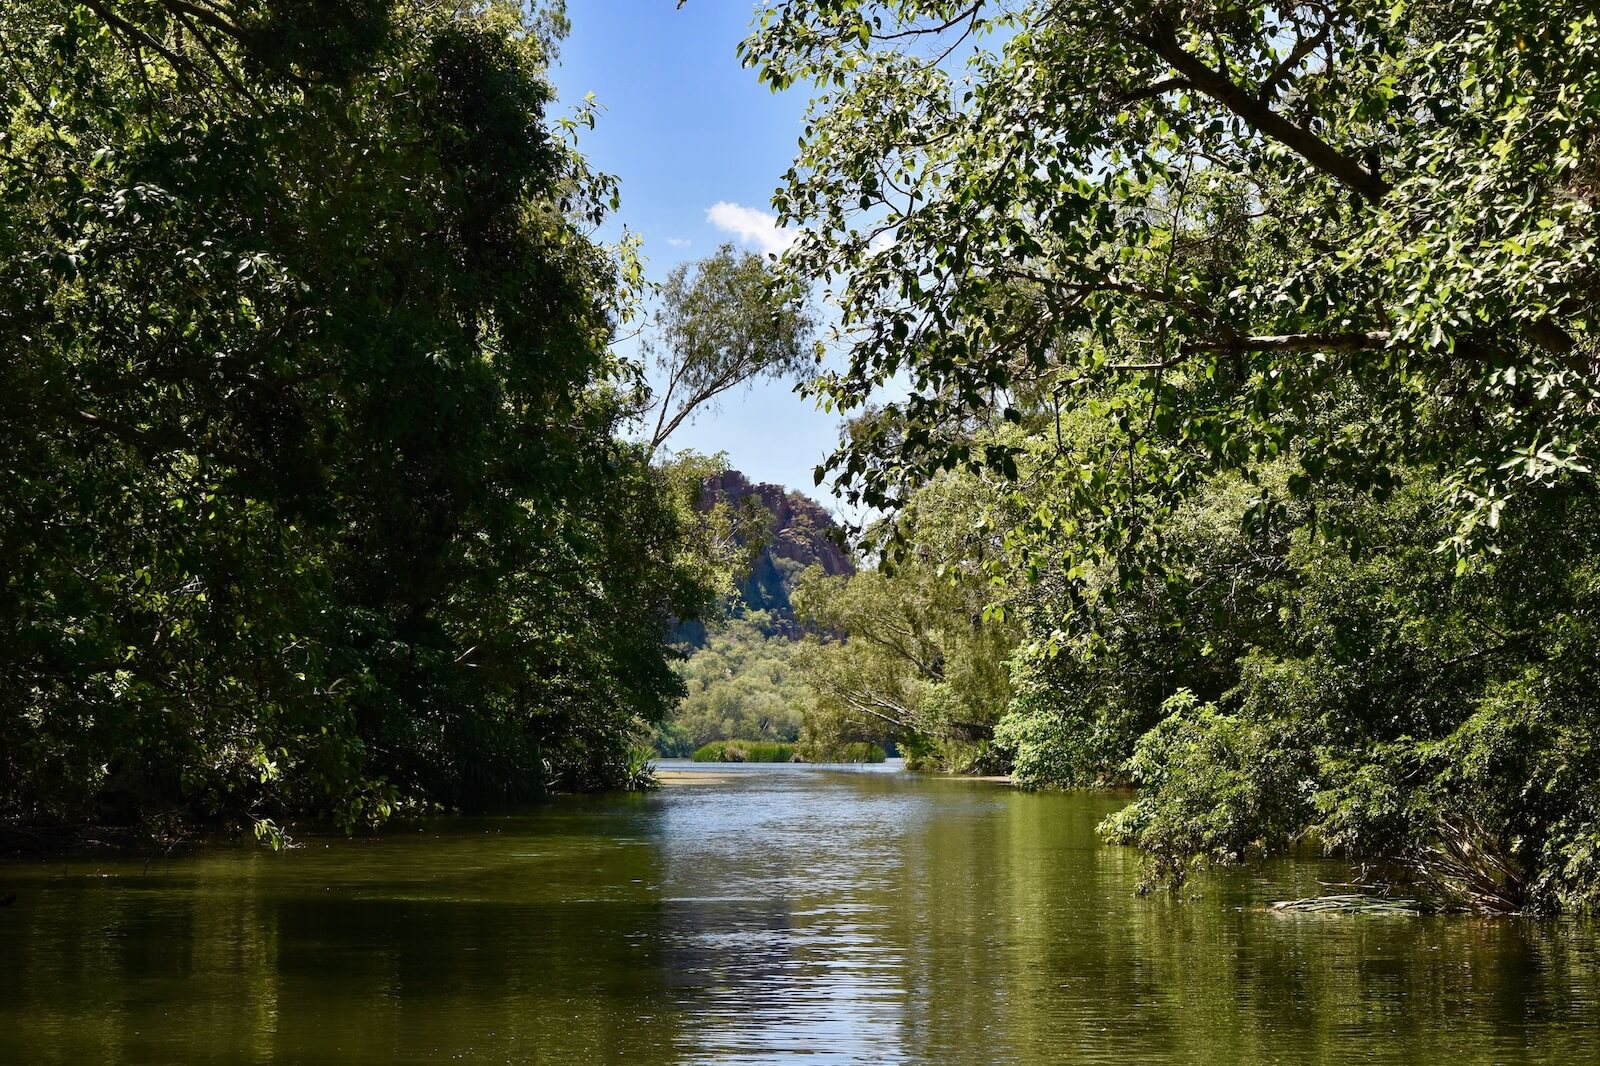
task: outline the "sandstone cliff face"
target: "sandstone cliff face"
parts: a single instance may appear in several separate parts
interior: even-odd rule
[[[755,496],[773,516],[773,534],[763,554],[800,563],[802,567],[819,563],[829,575],[854,574],[852,559],[835,538],[839,527],[832,516],[819,504],[798,492],[770,483],[753,483],[739,471],[730,470],[705,481],[702,490],[702,506],[708,508],[719,499],[736,505],[748,496]]]
[[[803,495],[774,484],[752,482],[739,471],[730,470],[706,480],[702,488],[701,506],[708,509],[721,499],[736,506],[747,497],[754,497],[773,515],[771,533],[741,591],[747,607],[771,613],[776,631],[799,635],[789,597],[794,582],[802,571],[815,563],[831,576],[854,574],[855,568],[851,556],[841,545],[835,520],[821,505]]]

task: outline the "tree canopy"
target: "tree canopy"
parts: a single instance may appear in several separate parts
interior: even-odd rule
[[[1158,505],[1206,470],[1291,452],[1300,468],[1291,490],[1332,479],[1367,486],[1395,460],[1437,463],[1454,491],[1459,537],[1495,520],[1510,496],[1588,469],[1596,377],[1592,328],[1596,250],[1593,116],[1600,107],[1600,27],[1590,4],[1492,0],[1469,3],[944,2],[946,0],[778,4],[763,15],[745,53],[774,87],[810,80],[822,89],[777,206],[801,234],[788,260],[805,277],[836,280],[850,365],[820,387],[840,407],[859,407],[892,374],[910,378],[912,395],[892,405],[905,427],[895,447],[877,452],[858,439],[828,466],[874,506],[903,503],[902,485],[961,462],[1013,469],[1003,447],[975,457],[941,428],[972,412],[1013,413],[1010,392],[1026,386],[1069,408],[1116,386],[1120,421],[1134,426],[1128,477],[1088,481],[1077,514],[1110,550],[1137,542],[1136,505]],[[1361,424],[1333,430],[1314,421],[1330,401],[1355,395],[1368,413]],[[1174,445],[1157,456],[1143,442],[1158,436]]]
[[[547,788],[622,784],[636,766],[628,752],[682,691],[665,658],[668,622],[702,610],[710,593],[682,557],[690,509],[648,465],[644,448],[621,441],[629,373],[609,349],[635,267],[588,236],[615,198],[614,182],[589,170],[572,139],[587,116],[555,117],[546,63],[565,20],[560,8],[378,1],[335,5],[237,0],[66,3],[8,0],[0,8],[0,354],[8,387],[0,398],[0,556],[0,816],[27,822],[251,823],[270,838],[283,818],[328,815],[352,827],[402,806],[480,806]]]
[[[777,379],[798,378],[815,367],[815,352],[811,342],[816,323],[799,290],[776,273],[765,259],[751,252],[739,253],[728,243],[708,258],[674,267],[660,288],[655,334],[646,343],[654,365],[664,380],[658,395],[648,396],[646,410],[655,414],[650,440],[651,452],[661,447],[673,433],[725,393],[763,378]]]
[[[985,613],[993,591],[986,570],[994,539],[974,518],[996,504],[991,488],[969,474],[943,475],[916,493],[905,517],[915,522],[916,548],[893,569],[866,570],[850,576],[830,576],[815,567],[804,574],[794,595],[799,616],[811,631],[797,661],[816,696],[805,720],[807,742],[823,749],[864,741],[897,743],[906,753],[910,767],[963,772],[996,768],[990,745],[995,723],[1011,698],[1009,663],[1017,641],[1015,627]]]
[[[986,624],[1019,625],[1008,703],[993,748],[1027,784],[1136,783],[1140,797],[1104,831],[1153,854],[1157,873],[1177,881],[1193,863],[1242,861],[1309,843],[1352,858],[1374,878],[1419,880],[1444,901],[1497,909],[1594,905],[1600,805],[1593,754],[1600,709],[1588,685],[1600,656],[1591,626],[1596,390],[1596,137],[1600,127],[1600,20],[1591,4],[1513,0],[1299,3],[1078,0],[793,0],[764,10],[744,54],[774,88],[810,82],[817,92],[798,155],[775,201],[797,239],[785,262],[799,278],[829,287],[846,362],[814,387],[835,409],[864,413],[820,471],[854,499],[911,520],[924,487],[959,471],[993,486],[974,550],[990,578]],[[924,532],[902,520],[876,527],[892,561],[913,562]]]

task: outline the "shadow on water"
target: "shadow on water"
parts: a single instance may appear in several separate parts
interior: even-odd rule
[[[1264,901],[1314,892],[1329,869],[1299,861],[1207,880],[1197,902],[1135,897],[1138,856],[1096,843],[1093,826],[1120,801],[1103,795],[1029,795],[988,783],[929,779],[875,769],[673,767],[690,782],[645,796],[570,798],[522,816],[441,822],[371,840],[317,840],[287,855],[227,847],[152,866],[115,862],[0,866],[0,887],[19,899],[0,913],[0,1062],[207,1061],[651,1063],[1210,1063],[1560,1063],[1600,1061],[1600,953],[1592,926],[1470,919],[1271,914]]]

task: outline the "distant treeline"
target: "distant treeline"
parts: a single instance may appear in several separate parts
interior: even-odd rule
[[[808,757],[802,748],[793,744],[756,741],[729,740],[713,742],[694,751],[691,759],[696,762],[742,763],[786,763],[809,762],[844,763],[881,763],[887,760],[886,752],[878,745],[864,742],[845,744],[825,752],[814,752]]]

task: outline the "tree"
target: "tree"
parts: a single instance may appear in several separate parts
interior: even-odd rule
[[[561,9],[487,4],[4,0],[0,15],[0,351],[0,554],[0,818],[31,823],[251,824],[270,838],[285,817],[328,816],[349,827],[379,821],[398,806],[481,806],[548,789],[625,783],[630,749],[682,691],[666,660],[667,624],[698,609],[706,592],[677,562],[685,529],[642,447],[622,441],[628,370],[610,351],[627,263],[586,237],[614,199],[614,182],[590,172],[570,136],[586,117],[551,118],[546,65]]]
[[[1120,384],[1123,418],[1138,427],[1124,463],[1130,474],[1106,483],[1099,540],[1124,558],[1141,541],[1129,511],[1162,504],[1203,472],[1292,451],[1302,469],[1293,490],[1331,479],[1366,487],[1383,480],[1391,460],[1439,464],[1456,494],[1458,549],[1494,522],[1510,495],[1587,473],[1596,412],[1593,319],[1597,239],[1592,145],[1600,103],[1600,24],[1586,2],[1365,3],[989,2],[796,0],[768,9],[744,53],[775,88],[806,79],[824,87],[777,207],[800,236],[785,260],[802,279],[838,279],[842,329],[851,341],[850,367],[825,379],[819,390],[845,410],[865,403],[878,383],[904,373],[915,388],[891,406],[909,428],[890,454],[856,440],[833,457],[829,468],[872,506],[896,507],[906,485],[957,462],[1008,470],[1006,452],[970,456],[939,430],[969,411],[1007,408],[1010,388],[1041,387],[1068,408]],[[1373,411],[1358,437],[1303,433],[1306,416],[1354,383]],[[1159,463],[1144,460],[1139,443],[1160,434],[1180,444]]]
[[[1021,624],[1011,707],[996,729],[995,750],[1032,784],[1137,783],[1140,796],[1105,832],[1148,850],[1174,879],[1193,863],[1243,861],[1313,841],[1379,879],[1419,881],[1437,900],[1492,909],[1594,907],[1600,815],[1592,674],[1599,644],[1589,623],[1597,404],[1595,135],[1600,126],[1600,19],[1587,3],[1255,3],[796,1],[766,11],[745,53],[774,87],[810,79],[823,88],[777,206],[800,236],[784,262],[802,279],[835,283],[849,365],[817,386],[827,403],[860,410],[893,378],[911,389],[856,426],[823,472],[862,502],[900,512],[945,470],[985,471],[1003,482],[991,597]]]
[[[991,591],[984,568],[996,538],[988,527],[974,528],[971,516],[989,503],[987,486],[963,473],[941,477],[919,492],[910,507],[918,532],[918,545],[891,569],[866,570],[849,577],[830,577],[814,567],[804,574],[794,596],[799,617],[812,631],[798,660],[803,677],[817,696],[805,720],[805,739],[814,749],[829,750],[854,742],[887,740],[905,745],[913,765],[963,771],[988,767],[994,722],[1005,709],[1011,696],[1008,665],[1017,635],[1002,613],[986,611]]]
[[[794,665],[796,643],[786,635],[769,635],[770,621],[761,611],[739,614],[709,633],[705,644],[676,667],[688,691],[663,734],[680,740],[670,755],[687,755],[706,744],[720,740],[795,742],[811,698]]]
[[[752,253],[738,253],[727,243],[709,258],[675,267],[661,288],[656,335],[647,348],[665,383],[660,394],[648,403],[656,415],[649,448],[653,454],[679,427],[723,393],[762,378],[783,379],[800,375],[816,363],[810,340],[815,324],[798,288],[784,283],[762,257]]]

